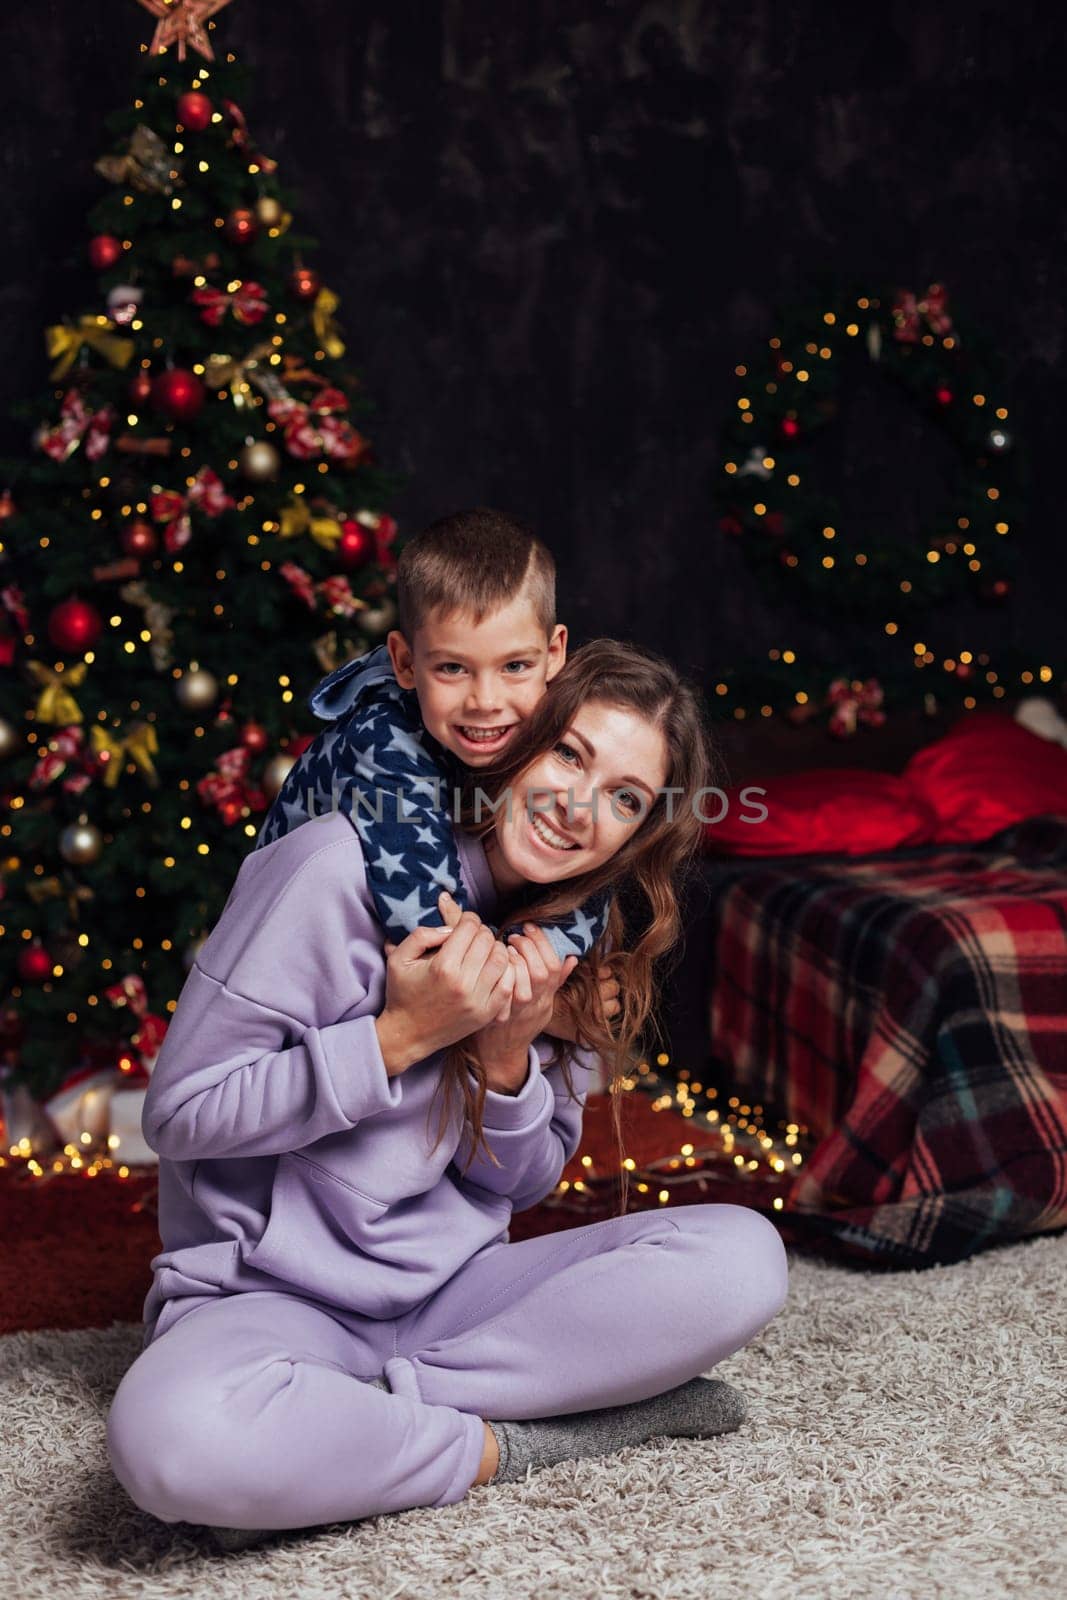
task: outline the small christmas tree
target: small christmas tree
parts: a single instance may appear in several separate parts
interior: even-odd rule
[[[109,121],[114,147],[95,164],[109,188],[89,216],[88,258],[99,279],[89,312],[47,329],[51,386],[46,398],[18,407],[33,436],[27,460],[4,463],[0,501],[0,985],[0,1073],[41,1100],[79,1072],[149,1067],[197,947],[216,920],[275,793],[315,727],[305,696],[325,670],[372,647],[392,625],[393,521],[380,509],[390,485],[375,465],[335,314],[339,301],[302,257],[317,241],[295,234],[273,160],[259,150],[243,111],[245,75],[232,56],[216,59],[209,18],[229,0],[140,0],[160,20],[132,106]]]

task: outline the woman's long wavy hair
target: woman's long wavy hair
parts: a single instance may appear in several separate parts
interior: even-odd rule
[[[475,787],[492,802],[517,783],[530,766],[561,741],[581,707],[591,702],[628,709],[662,730],[667,750],[666,795],[661,792],[618,852],[593,871],[546,885],[532,885],[520,904],[510,906],[499,931],[502,937],[525,921],[550,922],[577,908],[599,889],[614,895],[605,932],[559,992],[574,1026],[578,1047],[592,1049],[609,1065],[612,1118],[621,1171],[620,1216],[626,1212],[628,1189],[620,1115],[620,1085],[632,1070],[636,1042],[654,1014],[656,963],[673,951],[680,934],[679,892],[683,876],[702,839],[699,792],[712,786],[716,764],[698,691],[661,656],[609,638],[592,639],[574,652],[516,735],[502,766],[474,774],[465,788],[460,825],[473,836],[484,836],[493,826],[493,815],[475,821]],[[465,1121],[472,1135],[468,1165],[481,1145],[494,1165],[500,1165],[485,1138],[482,1119],[486,1090],[486,1070],[465,1040],[449,1048],[437,1090],[445,1096],[434,1150],[451,1122],[456,1091],[462,1095]],[[609,967],[620,986],[620,1011],[612,1020],[605,1016],[597,973],[601,964]],[[568,1096],[576,1100],[571,1073],[575,1046],[560,1040],[546,1065],[561,1063]],[[624,922],[618,896],[624,890],[640,928],[629,949],[623,948]]]

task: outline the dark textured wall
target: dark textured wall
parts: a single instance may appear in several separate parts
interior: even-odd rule
[[[350,353],[382,411],[375,432],[383,457],[412,476],[398,508],[407,528],[464,503],[495,502],[532,518],[561,560],[563,615],[576,635],[612,631],[667,650],[701,675],[735,652],[805,639],[806,619],[776,613],[717,534],[709,500],[719,420],[732,392],[732,369],[772,330],[770,306],[797,296],[811,274],[834,266],[875,283],[946,281],[957,309],[1003,348],[1014,419],[1032,444],[1033,487],[1025,573],[999,636],[1054,651],[1062,635],[1064,240],[1067,207],[1059,181],[1067,119],[1060,6],[964,0],[868,7],[817,0],[570,0],[234,0],[217,31],[259,75],[246,109],[259,140],[303,197],[299,221],[324,241],[317,263],[342,296]],[[44,379],[41,330],[48,320],[93,305],[91,275],[64,265],[73,245],[80,260],[84,211],[100,191],[90,160],[102,149],[101,116],[129,95],[130,65],[152,22],[131,0],[23,0],[0,20],[0,58],[7,64],[2,164],[7,246],[0,302],[0,407]],[[901,492],[901,428],[873,417],[842,449],[875,507]]]

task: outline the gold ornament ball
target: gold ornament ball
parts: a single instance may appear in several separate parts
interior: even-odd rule
[[[257,440],[245,446],[240,453],[238,459],[241,472],[250,481],[259,483],[268,481],[276,477],[280,467],[280,457],[278,451],[269,441]]]
[[[272,798],[278,793],[295,764],[295,758],[284,754],[277,754],[265,766],[262,779],[262,786],[267,795]]]
[[[0,759],[6,758],[14,754],[20,747],[22,742],[18,730],[6,718],[0,718]]]
[[[192,711],[202,711],[208,709],[214,702],[217,697],[219,688],[216,678],[209,672],[203,669],[194,668],[185,672],[176,685],[176,696],[179,703],[184,709]]]
[[[260,197],[255,206],[256,215],[260,223],[269,228],[277,226],[281,223],[284,213],[283,208],[279,200],[273,196],[265,195]]]
[[[61,833],[59,840],[59,851],[65,861],[73,865],[81,865],[93,863],[100,857],[103,847],[103,836],[97,827],[82,816],[76,823],[68,825]]]
[[[394,603],[388,598],[384,598],[375,606],[360,611],[358,615],[358,624],[362,632],[372,639],[379,639],[385,636],[395,624],[397,613]]]

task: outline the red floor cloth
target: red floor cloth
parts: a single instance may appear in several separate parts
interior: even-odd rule
[[[124,1180],[107,1171],[91,1179],[70,1172],[33,1179],[18,1161],[0,1170],[0,1333],[31,1329],[105,1327],[116,1321],[139,1321],[151,1277],[149,1262],[160,1249],[155,1212],[156,1176],[154,1169],[136,1169]],[[586,1195],[573,1192],[517,1214],[509,1234],[514,1241],[601,1220],[618,1212],[613,1179],[618,1170],[607,1096],[598,1095],[587,1100],[581,1147],[563,1175],[588,1185]],[[635,1174],[649,1183],[647,1194],[638,1193],[632,1176],[629,1210],[658,1206],[661,1188],[671,1188],[670,1203],[727,1202],[754,1206],[778,1222],[772,1196],[786,1193],[784,1181],[755,1173],[738,1179],[733,1163],[724,1157],[696,1178],[682,1170],[661,1173],[650,1183],[647,1171]],[[646,1093],[626,1094],[622,1103],[625,1152],[639,1169],[677,1154],[684,1143],[703,1146],[693,1123],[670,1110],[654,1111]],[[716,1136],[706,1135],[703,1144],[713,1144]],[[593,1158],[589,1168],[581,1157]]]

